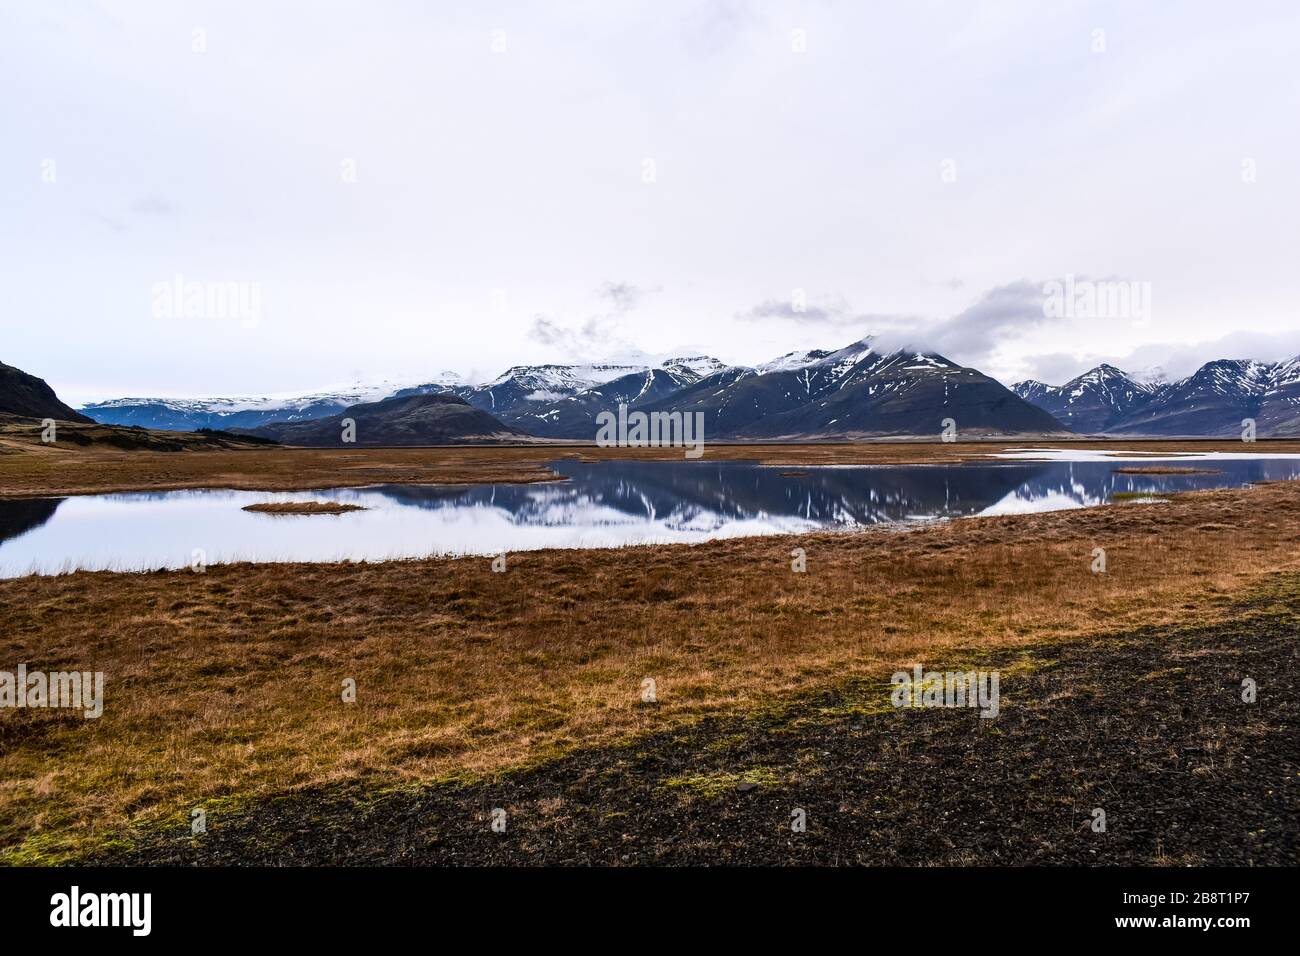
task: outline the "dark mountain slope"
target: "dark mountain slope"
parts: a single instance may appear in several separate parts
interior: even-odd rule
[[[1300,356],[1276,365],[1257,415],[1258,434],[1272,437],[1300,435]]]
[[[1024,401],[996,381],[975,370],[955,365],[941,356],[897,352],[872,369],[865,377],[828,393],[822,400],[754,423],[738,432],[740,437],[775,438],[797,435],[816,437],[837,437],[899,435],[940,435],[945,419],[953,419],[958,437],[969,434],[1050,434],[1068,431],[1053,416]]]
[[[39,419],[51,418],[62,421],[89,423],[90,419],[61,402],[51,387],[44,381],[17,368],[0,362],[0,412],[25,417]]]
[[[524,433],[469,405],[464,399],[451,395],[415,395],[352,406],[337,415],[303,422],[279,422],[251,430],[250,434],[271,438],[286,444],[314,446],[343,446],[344,420],[351,419],[355,424],[355,445],[425,445],[518,440],[527,437]]]
[[[1241,434],[1243,418],[1257,418],[1273,377],[1274,366],[1243,360],[1219,360],[1205,364],[1191,376],[1169,386],[1151,402],[1108,430],[1114,434],[1187,435],[1222,437],[1236,437]]]
[[[974,370],[963,368],[941,356],[902,350],[882,355],[871,347],[868,339],[831,353],[811,353],[807,364],[740,378],[722,388],[692,389],[647,406],[646,410],[701,412],[705,415],[705,435],[722,438],[845,437],[856,435],[938,435],[944,418],[954,418],[959,433],[1059,433],[1065,430],[1053,417],[1020,399],[999,383]]]
[[[616,410],[620,403],[635,408],[677,393],[682,387],[682,381],[663,368],[629,374],[550,404],[525,407],[518,406],[509,414],[501,416],[505,420],[535,436],[580,439],[593,439],[597,432],[596,419],[600,412]]]

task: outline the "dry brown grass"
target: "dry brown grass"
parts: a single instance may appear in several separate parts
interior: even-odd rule
[[[272,491],[348,487],[379,483],[443,483],[524,482],[552,480],[556,477],[543,463],[558,456],[541,453],[535,448],[376,449],[358,450],[263,448],[235,451],[153,452],[120,452],[62,446],[0,454],[0,496],[65,495],[159,489],[225,488]]]
[[[1187,495],[1159,507],[1112,507],[1039,515],[961,520],[912,530],[751,539],[610,551],[549,551],[513,555],[507,573],[491,573],[489,559],[429,560],[373,565],[242,565],[146,574],[86,573],[0,582],[0,614],[6,622],[0,666],[105,671],[105,712],[99,720],[31,710],[0,713],[0,841],[16,860],[46,860],[109,836],[126,821],[184,820],[190,807],[346,780],[382,785],[491,771],[713,712],[755,706],[792,690],[952,654],[1219,613],[1233,592],[1298,561],[1300,484],[1287,483]],[[660,707],[638,705],[645,677],[656,679]],[[790,550],[807,549],[808,573],[791,572]],[[1089,572],[1095,546],[1107,550],[1108,573]],[[344,678],[357,681],[357,703],[340,701]]]

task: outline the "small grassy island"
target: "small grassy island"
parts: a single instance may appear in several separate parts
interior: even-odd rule
[[[278,515],[337,515],[355,511],[368,510],[362,506],[335,502],[303,501],[301,502],[265,502],[244,506],[243,510],[256,513]]]

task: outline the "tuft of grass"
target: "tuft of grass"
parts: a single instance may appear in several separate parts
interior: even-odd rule
[[[667,778],[661,782],[666,789],[681,790],[694,797],[710,799],[738,791],[744,783],[758,786],[781,784],[783,778],[771,767],[754,767],[736,772],[724,772]]]

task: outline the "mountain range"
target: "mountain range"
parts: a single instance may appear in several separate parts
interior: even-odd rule
[[[1266,363],[1243,360],[1218,360],[1207,363],[1187,378],[1172,382],[1130,375],[1110,365],[1099,366],[1058,387],[1031,380],[1014,384],[1013,391],[1020,397],[1046,411],[1072,431],[1082,434],[1156,436],[1240,437],[1245,419],[1254,419],[1258,437],[1300,436],[1300,357],[1282,362]]]
[[[334,415],[353,405],[385,399],[399,392],[401,387],[386,382],[375,385],[358,385],[337,390],[292,397],[249,397],[198,399],[123,398],[84,405],[80,411],[102,424],[130,425],[163,430],[230,429],[235,428],[250,429],[277,422],[307,421]],[[452,391],[465,383],[459,376],[449,372],[438,376],[438,391]]]
[[[952,418],[960,435],[1092,435],[1193,437],[1238,437],[1244,419],[1254,419],[1259,437],[1300,435],[1300,358],[1277,363],[1217,359],[1178,381],[1101,365],[1058,387],[1030,379],[1008,388],[975,369],[962,366],[932,351],[878,350],[869,337],[840,349],[793,352],[756,366],[732,366],[708,356],[679,356],[655,365],[605,364],[516,366],[489,381],[474,385],[447,371],[413,386],[384,383],[288,398],[120,399],[83,406],[81,412],[100,422],[172,430],[217,429],[243,432],[297,444],[336,444],[344,417],[359,422],[358,443],[406,444],[516,440],[528,437],[592,441],[598,415],[622,405],[641,411],[700,413],[709,438],[740,440],[846,439],[908,435],[935,435]],[[44,382],[8,366],[0,366],[0,412],[69,419],[80,414],[62,404]],[[409,401],[439,395],[438,402]]]
[[[1058,434],[1064,431],[1050,415],[1024,401],[1001,384],[974,369],[962,367],[935,353],[903,350],[876,352],[868,338],[830,353],[818,351],[794,355],[726,379],[724,373],[706,377],[683,391],[645,405],[647,411],[703,412],[706,435],[743,439],[846,438],[897,435],[938,435],[950,418],[963,434]]]
[[[756,367],[732,366],[708,356],[677,356],[654,366],[609,364],[517,366],[488,382],[472,386],[447,372],[426,383],[389,389],[387,402],[423,395],[452,395],[499,420],[502,427],[491,434],[519,433],[542,438],[590,440],[595,436],[597,414],[623,406],[648,412],[698,412],[704,415],[706,436],[737,439],[836,438],[939,433],[946,418],[954,419],[960,431],[975,434],[1062,434],[1066,431],[1048,414],[977,370],[960,366],[938,354],[911,350],[877,351],[868,338],[838,350],[790,353]],[[359,390],[347,393],[311,395],[296,399],[218,399],[210,400],[122,399],[85,406],[82,411],[100,420],[162,428],[214,428],[242,431],[291,442],[318,439],[337,429],[332,421],[323,431],[280,426],[342,416]],[[480,421],[474,434],[488,434]]]

